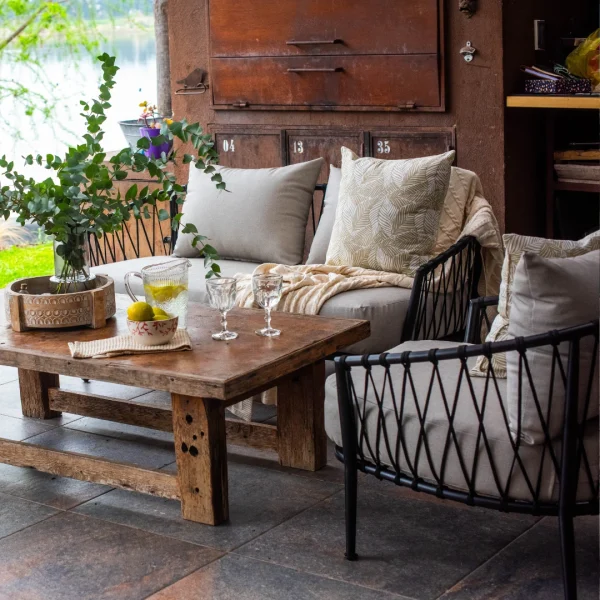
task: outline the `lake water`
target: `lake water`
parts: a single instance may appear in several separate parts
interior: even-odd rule
[[[101,70],[92,56],[82,56],[76,69],[62,57],[59,50],[46,57],[42,64],[45,82],[22,67],[18,70],[6,64],[1,65],[3,77],[12,76],[30,88],[43,94],[47,93],[48,86],[52,86],[60,100],[50,123],[46,122],[40,117],[28,117],[16,103],[4,102],[1,107],[3,120],[14,124],[21,135],[21,139],[5,131],[0,140],[0,155],[5,154],[11,158],[23,173],[35,177],[47,175],[48,171],[37,166],[23,167],[22,156],[29,154],[63,153],[69,143],[77,143],[78,137],[85,133],[85,122],[80,115],[81,107],[78,100],[97,98],[97,87],[101,79]],[[139,104],[143,99],[155,104],[156,98],[156,75],[154,35],[152,31],[126,30],[117,30],[99,50],[98,55],[105,51],[117,57],[116,64],[120,67],[112,93],[111,107],[107,112],[107,120],[104,125],[105,134],[104,147],[109,151],[126,147],[126,142],[118,124],[119,120],[138,118],[140,111]]]

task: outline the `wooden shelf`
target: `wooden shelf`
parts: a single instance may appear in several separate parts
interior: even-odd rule
[[[567,109],[600,109],[600,95],[595,96],[557,95],[540,95],[535,94],[531,95],[517,95],[507,96],[506,107],[525,108]]]
[[[600,194],[600,183],[582,181],[578,182],[556,181],[554,184],[554,189],[560,191],[587,192],[591,193]]]

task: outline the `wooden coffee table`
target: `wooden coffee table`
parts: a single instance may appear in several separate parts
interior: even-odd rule
[[[215,526],[228,519],[228,490],[226,440],[277,450],[282,465],[314,471],[326,465],[326,437],[324,427],[324,402],[325,358],[342,348],[369,336],[369,322],[275,313],[273,322],[283,333],[278,339],[258,337],[254,331],[264,325],[263,311],[236,309],[229,314],[230,327],[239,333],[238,339],[227,343],[212,340],[211,333],[219,328],[219,316],[216,311],[198,304],[190,304],[188,329],[193,345],[192,351],[79,360],[71,357],[67,342],[92,340],[126,334],[125,310],[130,301],[126,296],[117,296],[118,313],[103,329],[39,330],[20,333],[11,331],[4,319],[3,300],[0,299],[0,364],[18,367],[23,415],[27,417],[46,419],[58,416],[61,411],[166,431],[174,432],[177,471],[175,475],[71,452],[59,451],[23,442],[0,439],[0,462],[69,477],[180,500],[183,518]],[[172,410],[88,394],[69,392],[60,388],[59,374],[171,392]],[[278,426],[225,419],[225,407],[274,386],[278,388]]]

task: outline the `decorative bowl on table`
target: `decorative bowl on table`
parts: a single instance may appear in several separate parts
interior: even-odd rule
[[[167,344],[173,339],[178,327],[178,315],[167,319],[147,321],[134,321],[127,318],[127,324],[130,335],[139,343],[146,346],[154,346]]]

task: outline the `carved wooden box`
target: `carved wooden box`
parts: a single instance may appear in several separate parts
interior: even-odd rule
[[[83,326],[88,326],[95,329],[105,326],[107,320],[116,313],[115,293],[113,280],[107,276],[97,275],[97,287],[92,290],[61,294],[47,294],[49,287],[49,276],[19,279],[5,288],[5,302],[6,320],[16,332],[43,328],[52,329]],[[27,293],[20,292],[22,284],[27,284]]]

